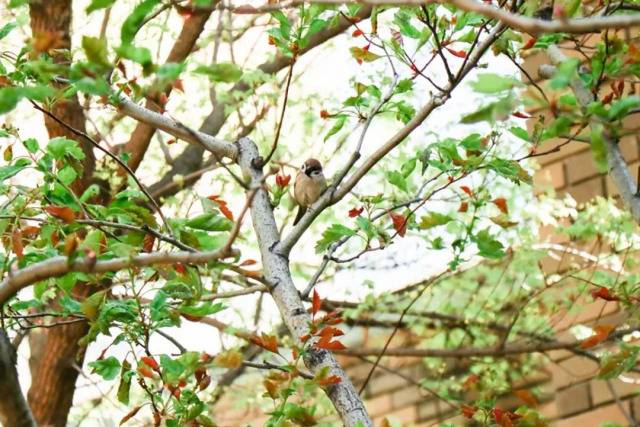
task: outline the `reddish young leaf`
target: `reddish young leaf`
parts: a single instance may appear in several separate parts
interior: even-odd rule
[[[513,112],[512,115],[513,117],[525,119],[531,118],[531,115],[521,112],[517,111],[515,112]]]
[[[155,241],[155,236],[151,234],[146,234],[143,240],[143,243],[142,248],[143,252],[149,253],[152,252],[154,243]]]
[[[24,226],[26,227],[22,227],[21,232],[22,236],[25,237],[32,238],[38,235],[41,229],[40,227],[34,226]]]
[[[397,233],[400,237],[404,237],[406,233],[406,224],[407,220],[406,219],[403,215],[392,212],[389,213],[389,214],[392,220],[394,229],[395,229]]]
[[[233,221],[234,221],[234,216],[231,210],[228,208],[226,203],[220,203],[219,201],[218,205],[220,205],[218,207],[220,211],[228,220]]]
[[[359,30],[361,29],[357,29],[353,31],[352,36],[353,37],[358,37],[363,35],[363,31]]]
[[[364,207],[357,208],[355,207],[348,211],[348,216],[352,218],[359,216],[363,211],[364,209]]]
[[[593,328],[593,335],[584,340],[580,345],[580,348],[585,349],[593,347],[597,345],[606,339],[615,328],[614,326],[610,325],[598,325]]]
[[[461,412],[464,417],[468,419],[474,418],[473,417],[477,410],[477,408],[466,404],[462,404],[461,407]]]
[[[248,259],[239,264],[241,266],[248,266],[252,265],[257,264],[257,261],[253,259]]]
[[[522,402],[531,407],[533,407],[537,406],[538,402],[534,395],[528,390],[523,390],[525,389],[521,390],[518,390],[514,391],[514,395],[519,398]]]
[[[182,275],[186,273],[186,267],[181,263],[179,262],[175,264],[175,267],[174,267],[177,273]]]
[[[254,344],[264,349],[273,353],[278,353],[278,346],[277,337],[270,335],[262,334],[261,338],[257,336],[251,337],[250,341]]]
[[[470,374],[464,382],[462,386],[463,390],[468,390],[475,384],[479,381],[479,376],[475,374]]]
[[[606,301],[619,301],[620,299],[619,297],[611,293],[609,289],[604,287],[598,287],[597,289],[592,291],[591,294],[594,299],[602,299]]]
[[[276,45],[276,42],[274,37],[270,35],[268,37],[268,44],[274,46]]]
[[[287,175],[285,176],[278,174],[275,179],[276,179],[276,183],[279,187],[283,188],[288,186],[291,179],[291,175]]]
[[[347,348],[339,341],[331,341],[332,337],[328,336],[322,336],[314,345],[314,347],[327,350],[343,350]]]
[[[330,113],[326,110],[324,109],[320,111],[320,117],[323,119],[327,119],[331,117]]]
[[[78,239],[75,233],[70,233],[65,239],[64,248],[63,250],[65,255],[70,256],[74,253],[77,248],[78,244]]]
[[[340,383],[342,379],[338,376],[336,375],[333,375],[320,379],[316,381],[319,386],[324,387],[334,385]]]
[[[468,202],[461,202],[460,206],[459,207],[458,212],[463,212],[463,213],[468,211]]]
[[[47,206],[43,208],[46,212],[52,216],[62,220],[66,223],[69,224],[73,222],[75,218],[73,211],[69,207],[51,206]]]
[[[21,233],[19,229],[14,229],[12,233],[12,250],[19,260],[21,260],[24,256],[24,250],[23,245],[21,239],[22,238]]]
[[[168,145],[171,145],[177,142],[178,141],[174,138],[172,138],[166,141],[167,146]]]
[[[605,96],[602,100],[602,104],[605,105],[607,105],[611,103],[614,97],[614,93],[609,93],[609,94]]]
[[[171,84],[173,88],[183,93],[184,93],[184,89],[182,80],[180,79],[175,79]]]
[[[142,406],[136,406],[129,412],[120,420],[119,425],[122,425],[132,418],[138,413]]]
[[[317,314],[321,307],[321,302],[322,302],[320,297],[316,290],[314,289],[313,293],[312,304],[312,314],[313,318]]]
[[[471,189],[467,186],[461,186],[460,189],[465,192],[468,196],[472,197],[473,195],[473,193]]]
[[[537,39],[535,38],[531,38],[525,43],[521,49],[522,50],[526,50],[531,48],[537,43]]]
[[[153,369],[157,371],[159,368],[159,366],[156,360],[152,357],[147,356],[143,356],[140,360],[145,364]]]
[[[138,373],[144,377],[150,378],[153,379],[154,377],[154,375],[152,371],[148,368],[142,365],[139,365],[137,369]]]
[[[466,52],[461,50],[459,51],[446,47],[446,50],[453,55],[459,58],[465,58],[467,57],[467,53]]]
[[[331,338],[344,335],[343,331],[337,328],[335,328],[331,326],[326,326],[315,335],[317,335],[321,337],[327,337]]]
[[[497,198],[492,201],[492,203],[496,205],[502,213],[507,214],[508,214],[508,208],[506,199],[502,198]]]

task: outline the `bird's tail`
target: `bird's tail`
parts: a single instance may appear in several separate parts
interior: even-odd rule
[[[298,212],[294,220],[293,225],[295,226],[300,220],[303,217],[306,212],[307,208],[303,206],[299,206]]]

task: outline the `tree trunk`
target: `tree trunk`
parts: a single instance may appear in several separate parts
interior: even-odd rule
[[[28,400],[38,425],[64,427],[73,399],[78,372],[74,367],[74,362],[81,367],[84,356],[84,348],[78,347],[78,341],[88,332],[88,324],[81,322],[41,330],[33,334],[30,339],[31,349],[31,358],[30,362],[32,382],[28,395]],[[31,0],[30,5],[30,15],[33,38],[34,54],[48,53],[58,64],[68,64],[69,60],[62,51],[71,49],[72,0]],[[85,117],[77,96],[73,95],[54,104],[50,111],[58,118],[72,127],[85,132]],[[79,140],[86,158],[78,167],[81,178],[72,183],[71,188],[78,196],[87,188],[94,170],[95,160],[92,147],[88,141]],[[63,137],[78,140],[77,136],[47,116],[44,116],[45,124],[50,137]],[[74,292],[74,297],[82,300],[96,288],[80,284]]]
[[[0,423],[5,426],[20,427],[35,427],[36,425],[31,412],[22,392],[18,379],[18,374],[16,368],[16,357],[15,350],[5,332],[0,328],[0,397]]]

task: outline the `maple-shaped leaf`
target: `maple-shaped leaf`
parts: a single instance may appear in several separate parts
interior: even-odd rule
[[[264,349],[273,353],[278,353],[278,346],[277,337],[271,335],[263,334],[260,336],[255,336],[251,337],[250,341],[254,344]]]
[[[354,207],[348,211],[348,216],[352,218],[354,218],[358,216],[363,212],[364,208],[365,207],[356,208]]]
[[[371,52],[366,48],[355,47],[351,47],[350,50],[351,54],[359,63],[364,62],[372,62],[382,57]]]
[[[477,410],[477,408],[466,404],[462,404],[461,407],[461,412],[464,417],[469,419],[473,418],[473,417]]]
[[[68,207],[54,206],[47,206],[42,209],[52,216],[62,220],[68,224],[73,223],[75,218],[74,212]]]
[[[580,344],[580,348],[585,349],[593,347],[597,345],[603,341],[607,339],[610,334],[615,328],[614,326],[610,325],[598,325],[593,328],[593,335],[592,335],[586,339]]]
[[[404,237],[406,233],[406,226],[407,220],[404,215],[395,213],[396,212],[390,212],[389,214],[392,220],[394,229],[395,229],[397,233],[400,237]]]

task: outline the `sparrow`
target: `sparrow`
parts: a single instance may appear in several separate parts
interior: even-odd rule
[[[305,213],[307,209],[317,201],[324,192],[327,186],[321,163],[316,159],[310,158],[303,163],[297,176],[294,185],[294,198],[299,207],[298,212],[294,221],[293,225],[296,225]]]

